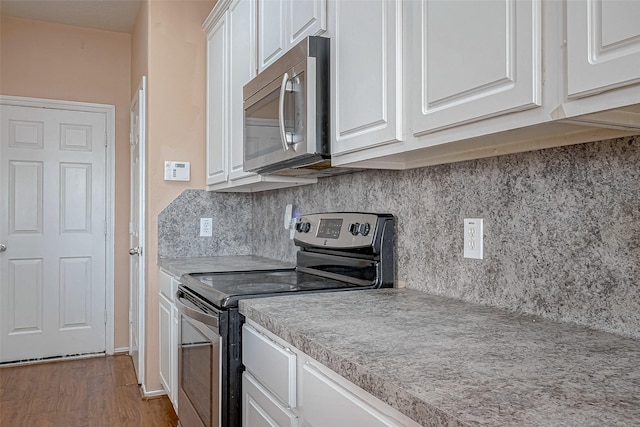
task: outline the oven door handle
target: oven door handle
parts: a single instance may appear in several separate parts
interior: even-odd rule
[[[178,308],[179,312],[192,319],[200,322],[206,325],[211,326],[217,328],[219,327],[219,320],[218,316],[208,314],[196,309],[190,307],[181,302],[181,300],[188,301],[183,298],[181,293],[179,290],[176,294],[176,304]]]

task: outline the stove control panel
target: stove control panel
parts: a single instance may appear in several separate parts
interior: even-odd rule
[[[294,240],[298,246],[310,246],[340,248],[353,248],[371,246],[375,241],[378,224],[387,220],[394,218],[390,215],[383,215],[367,213],[321,213],[304,215],[296,219]]]
[[[303,233],[307,233],[309,232],[311,228],[311,224],[308,222],[297,222],[295,226],[295,230],[298,232]]]
[[[349,231],[352,235],[356,236],[359,234],[363,236],[367,236],[370,232],[371,226],[369,223],[353,223],[349,225]]]

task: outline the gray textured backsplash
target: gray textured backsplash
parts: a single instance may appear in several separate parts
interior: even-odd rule
[[[397,278],[409,288],[585,325],[640,338],[640,136],[618,139],[403,171],[368,171],[321,179],[318,184],[253,194],[252,199],[254,237],[252,242],[254,254],[294,262],[296,249],[281,224],[285,205],[292,202],[304,213],[328,211],[366,211],[391,213],[397,216]],[[463,218],[484,217],[484,260],[463,259]]]
[[[228,255],[250,255],[252,251],[252,236],[250,232],[243,232],[252,228],[252,201],[250,195],[236,193],[232,194],[214,193],[203,190],[185,190],[158,215],[158,258],[167,258]],[[199,237],[200,218],[213,218],[213,237]]]

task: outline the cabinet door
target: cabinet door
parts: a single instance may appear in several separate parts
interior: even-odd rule
[[[285,26],[286,21],[285,12],[286,0],[260,0],[258,4],[258,71],[260,72],[273,62],[286,51]]]
[[[207,169],[207,175],[206,184],[209,185],[227,181],[228,176],[225,144],[227,140],[227,110],[226,106],[227,92],[227,82],[228,46],[227,21],[225,15],[215,23],[207,37]]]
[[[179,345],[178,338],[179,316],[178,309],[175,304],[171,304],[171,339],[170,337],[171,346],[170,352],[171,352],[170,360],[171,368],[171,377],[172,391],[170,394],[170,398],[177,414],[178,411],[178,351]]]
[[[482,1],[468,0],[452,1],[422,0],[418,2],[407,2],[409,15],[413,17],[413,36],[414,50],[410,53],[414,58],[413,85],[409,86],[415,97],[412,103],[414,133],[418,136],[439,130],[534,107],[541,105],[542,76],[541,69],[541,0],[510,0]]]
[[[229,55],[230,70],[229,77],[229,135],[228,139],[229,149],[229,181],[252,175],[243,171],[243,86],[256,74],[255,69],[255,0],[236,0],[231,3],[228,12],[229,40],[230,44]]]
[[[357,0],[357,1],[335,1],[332,19],[335,33],[331,50],[332,122],[332,154],[339,154],[391,142],[399,141],[402,137],[402,13],[400,0],[377,1]]]
[[[260,0],[258,4],[258,71],[262,72],[265,68],[281,56],[288,50],[307,36],[320,34],[327,30],[327,5],[326,0]]]
[[[370,427],[400,427],[400,424],[390,419],[362,400],[329,378],[310,364],[304,364],[302,384],[303,417],[305,424],[315,427],[330,426]]]
[[[242,376],[243,403],[242,401],[242,423],[243,427],[294,427],[298,426],[298,417],[288,409],[284,407],[254,378],[246,372]]]
[[[572,0],[567,2],[566,18],[567,22],[567,89],[569,98],[579,98],[623,86],[640,83],[640,2],[636,0]]]
[[[176,282],[174,278],[169,274],[161,270],[160,269],[158,281],[160,293],[164,296],[170,301],[173,301],[173,293],[175,292],[173,289],[173,283]]]
[[[172,380],[172,338],[171,334],[172,326],[172,315],[171,308],[172,304],[160,293],[159,300],[159,356],[160,374],[161,382],[170,398],[173,393],[174,384]]]
[[[287,2],[289,11],[288,16],[289,20],[288,43],[289,47],[293,46],[309,35],[318,35],[327,30],[327,7],[326,0],[288,0]]]

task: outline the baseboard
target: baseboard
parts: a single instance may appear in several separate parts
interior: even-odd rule
[[[129,354],[129,347],[121,347],[119,348],[115,348],[114,350],[114,354],[121,354],[126,353],[124,354]]]
[[[148,391],[144,385],[142,385],[141,388],[143,396],[143,398],[148,399],[159,397],[165,395],[167,395],[167,392],[163,389]]]
[[[72,355],[58,356],[42,358],[31,359],[15,361],[8,362],[4,362],[0,363],[0,366],[4,367],[19,366],[46,363],[68,361],[72,360],[85,359],[97,357],[104,357],[106,353],[102,352],[98,352],[96,353],[91,353]]]

